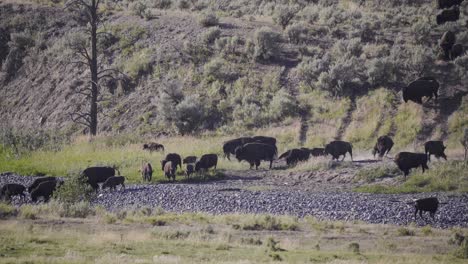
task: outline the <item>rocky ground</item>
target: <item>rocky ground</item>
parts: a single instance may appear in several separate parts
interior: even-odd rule
[[[287,174],[273,171],[263,171],[224,171],[226,177],[222,180],[206,182],[147,184],[129,184],[125,190],[103,191],[92,201],[92,205],[101,205],[110,210],[115,211],[143,207],[158,207],[168,211],[181,212],[203,212],[215,214],[234,213],[251,213],[286,214],[301,217],[310,215],[320,219],[353,221],[358,220],[370,223],[405,225],[414,221],[414,209],[412,205],[407,203],[413,199],[434,196],[438,197],[441,204],[434,220],[427,215],[424,220],[417,218],[416,224],[420,226],[428,224],[437,227],[468,226],[468,195],[453,195],[445,193],[405,194],[390,195],[384,194],[365,194],[351,192],[352,182],[342,183],[343,177],[334,177],[329,175],[325,178],[318,179],[314,173],[291,172]],[[10,173],[0,174],[0,185],[7,183],[20,183],[26,185],[31,184],[34,178],[21,176]],[[16,198],[13,203],[18,204],[23,202]]]

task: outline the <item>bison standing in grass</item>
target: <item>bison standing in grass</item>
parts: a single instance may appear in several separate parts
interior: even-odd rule
[[[439,42],[439,46],[444,52],[444,58],[445,60],[449,60],[450,59],[450,55],[453,45],[455,44],[456,38],[455,34],[451,31],[446,31],[442,36]]]
[[[310,150],[305,148],[300,148],[302,149],[292,149],[287,151],[280,156],[279,159],[285,159],[288,166],[297,164],[299,162],[306,161],[309,159],[310,155]]]
[[[423,173],[424,173],[426,169],[429,169],[427,165],[428,160],[426,154],[422,153],[400,152],[395,156],[394,160],[398,167],[403,173],[404,171],[404,177],[406,178],[410,171],[410,169],[415,168],[421,166]]]
[[[216,169],[218,160],[218,156],[215,154],[204,154],[200,159],[195,165],[195,171],[198,172],[201,170],[207,170],[210,168],[214,167],[214,169]]]
[[[194,164],[196,162],[197,158],[196,156],[188,156],[183,159],[183,164]]]
[[[385,136],[381,136],[378,138],[376,143],[373,149],[372,153],[375,159],[375,155],[378,154],[380,158],[381,158],[389,153],[389,152],[392,148],[394,144],[393,140],[388,136],[386,134]]]
[[[330,155],[331,155],[333,160],[334,159],[339,160],[339,156],[343,155],[343,157],[342,162],[345,158],[348,151],[351,157],[351,160],[353,160],[352,155],[352,147],[351,143],[343,141],[333,141],[331,142],[325,146],[325,154]]]
[[[165,177],[167,177],[170,181],[171,177],[173,181],[175,181],[176,173],[176,165],[171,161],[169,161],[163,160],[162,163],[164,173]]]
[[[110,167],[89,167],[83,171],[82,175],[84,175],[87,179],[88,184],[96,191],[98,191],[99,187],[99,183],[101,183],[105,182],[108,178],[116,175],[116,171],[114,168]]]
[[[458,6],[453,6],[452,8],[448,9],[441,10],[437,15],[436,17],[436,21],[438,25],[441,25],[447,22],[453,21],[457,21],[459,19],[460,13]]]
[[[31,193],[31,197],[33,202],[37,202],[37,201],[39,197],[43,197],[43,198],[45,202],[49,201],[50,198],[56,189],[60,186],[62,182],[58,181],[47,181],[40,183]]]
[[[426,198],[418,199],[414,201],[415,205],[415,212],[414,216],[415,220],[418,212],[419,211],[420,218],[424,219],[422,215],[423,211],[428,211],[433,219],[435,218],[435,214],[437,210],[439,205],[439,200],[435,197],[428,197],[430,198]]]
[[[182,164],[182,160],[180,155],[176,153],[170,153],[168,154],[167,154],[164,160],[165,161],[171,161],[174,167],[177,168],[178,165],[181,169]],[[164,172],[164,165],[162,162],[162,169]]]
[[[274,145],[276,145],[276,138],[263,136],[256,136],[252,137],[253,141],[259,143]]]
[[[187,164],[186,167],[186,174],[187,178],[190,178],[190,175],[194,173],[195,169],[194,170],[194,165],[192,164]]]
[[[437,159],[441,157],[447,160],[447,156],[445,155],[444,150],[447,148],[443,145],[443,141],[427,141],[424,145],[425,150],[425,154],[428,155],[428,161],[430,161],[430,157],[431,155],[435,155]]]
[[[28,192],[31,193],[33,189],[37,187],[40,183],[47,181],[55,181],[58,179],[55,177],[41,177],[36,179],[35,179],[33,183],[28,187]]]
[[[325,153],[325,149],[323,148],[312,148],[310,151],[311,155],[315,157],[321,156],[325,156],[326,155]]]
[[[113,177],[109,177],[103,184],[102,187],[103,191],[105,188],[110,188],[111,190],[115,190],[117,185],[121,185],[124,190],[125,188],[125,184],[124,186],[125,178],[122,176],[111,176]]]
[[[24,200],[25,196],[24,192],[26,191],[26,187],[20,184],[16,184],[13,183],[9,184],[4,184],[0,190],[0,199],[4,199],[11,200],[11,197],[18,195],[20,195]]]
[[[243,160],[247,161],[250,165],[250,170],[255,165],[257,170],[262,160],[266,161],[270,161],[270,169],[272,168],[272,164],[277,155],[277,147],[269,144],[257,143],[248,143],[241,147],[238,147],[235,152],[237,158],[240,163]]]
[[[165,150],[163,145],[158,143],[152,142],[151,143],[145,144],[143,146],[143,150],[147,150],[151,152],[150,153],[154,151],[158,151],[160,150],[164,152],[164,150]]]
[[[422,77],[410,83],[407,87],[403,88],[402,95],[403,93],[403,99],[406,103],[410,100],[416,103],[421,104],[423,103],[422,100],[423,97],[430,97],[427,101],[432,100],[433,96],[437,99],[438,96],[439,82],[432,77]]]
[[[236,148],[243,146],[245,144],[250,143],[254,141],[252,138],[248,137],[242,137],[240,138],[234,139],[227,141],[223,144],[223,149],[224,155],[229,161],[230,159],[230,155],[233,154],[234,156]]]
[[[144,163],[141,169],[141,173],[142,175],[143,181],[147,181],[150,182],[152,178],[152,175],[153,171],[152,167],[150,163]]]

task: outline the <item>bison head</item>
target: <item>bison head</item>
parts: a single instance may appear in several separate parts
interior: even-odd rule
[[[240,147],[237,147],[235,150],[236,159],[240,162],[241,160],[242,162],[243,156],[243,149],[240,145]]]
[[[148,144],[144,144],[143,146],[143,150],[148,149]]]
[[[405,87],[404,89],[403,87],[402,93],[404,102],[407,103],[409,99],[407,95],[407,87]]]

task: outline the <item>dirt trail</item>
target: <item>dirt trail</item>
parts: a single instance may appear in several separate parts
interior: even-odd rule
[[[335,140],[342,140],[347,128],[348,128],[352,121],[352,115],[353,113],[356,109],[356,98],[357,97],[353,96],[351,97],[350,98],[351,102],[346,114],[343,118],[340,126],[336,133]]]

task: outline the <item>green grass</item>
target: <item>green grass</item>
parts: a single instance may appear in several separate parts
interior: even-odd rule
[[[468,127],[468,95],[463,97],[461,106],[455,113],[450,116],[449,120],[449,134],[448,147],[456,147],[460,146],[460,141],[462,138],[464,129]]]
[[[445,162],[433,163],[429,164],[430,169],[424,173],[419,170],[410,174],[406,180],[400,185],[395,186],[379,185],[367,185],[356,188],[355,191],[361,192],[378,193],[406,193],[429,192],[453,192],[468,193],[468,164],[462,161],[449,161]]]
[[[395,136],[393,140],[395,143],[395,148],[400,149],[404,147],[412,144],[421,130],[422,124],[422,117],[423,111],[421,106],[411,102],[406,103],[402,103],[399,107],[396,115],[394,119],[395,125],[397,129]]]
[[[394,177],[400,174],[401,173],[399,169],[393,164],[385,163],[385,164],[377,166],[376,168],[375,166],[368,168],[364,168],[358,171],[355,177],[355,181],[359,181],[363,180],[365,182],[373,182],[377,180],[377,179],[381,179],[385,177]]]

